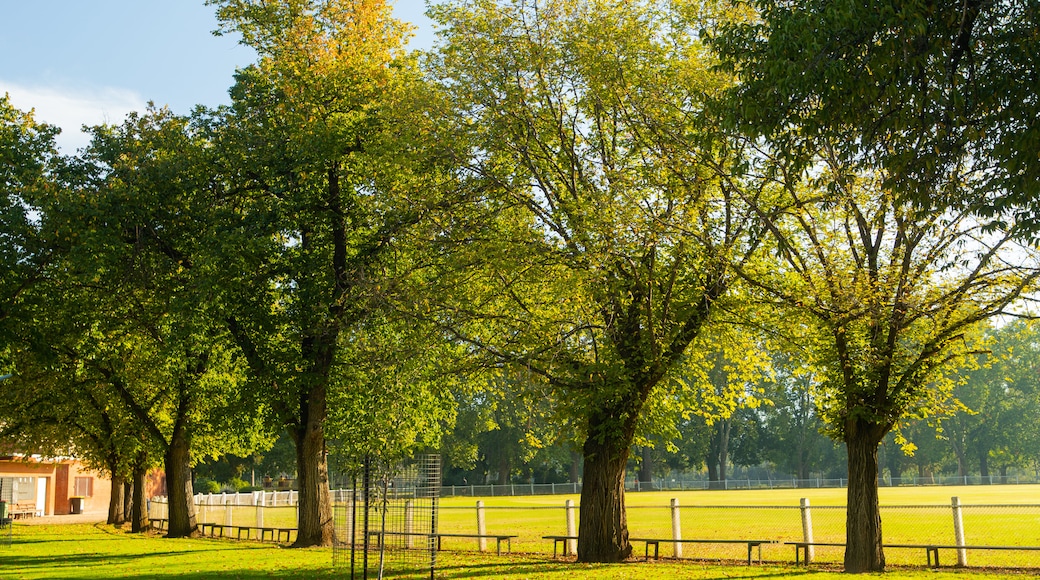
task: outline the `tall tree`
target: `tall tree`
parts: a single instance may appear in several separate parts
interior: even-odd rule
[[[391,7],[382,0],[212,0],[224,31],[235,31],[260,55],[257,63],[239,71],[232,93],[233,104],[215,128],[224,156],[221,178],[227,189],[226,233],[224,277],[236,305],[226,318],[229,328],[247,356],[256,385],[273,407],[279,427],[287,427],[296,445],[300,498],[297,546],[331,545],[334,531],[329,490],[326,433],[330,398],[341,388],[361,393],[366,385],[345,383],[334,376],[353,340],[379,321],[388,296],[395,292],[395,267],[410,268],[400,247],[409,227],[422,218],[431,188],[421,184],[410,167],[423,147],[414,147],[424,128],[424,118],[410,115],[419,102],[412,94],[419,80],[413,60],[403,50],[408,27],[391,16]]]
[[[878,445],[901,419],[953,411],[951,371],[978,350],[976,325],[989,318],[1014,311],[1017,299],[1033,290],[1039,272],[1036,254],[1015,242],[1016,231],[1002,229],[1000,221],[980,221],[973,206],[958,211],[919,206],[912,197],[887,189],[884,174],[851,170],[839,156],[830,156],[825,149],[814,168],[815,175],[801,183],[786,175],[789,206],[774,217],[762,214],[775,238],[780,264],[769,269],[743,271],[744,277],[793,315],[801,316],[807,330],[809,360],[823,377],[819,407],[832,437],[845,443],[849,461],[845,567],[848,572],[880,571],[885,566],[877,495]]]
[[[89,305],[77,318],[88,331],[75,353],[136,419],[143,439],[162,452],[170,499],[170,537],[196,534],[191,467],[200,456],[250,447],[264,436],[255,421],[264,409],[240,404],[244,384],[240,356],[224,327],[212,250],[218,238],[213,227],[212,180],[206,166],[212,149],[202,136],[201,120],[178,117],[165,110],[151,109],[143,114],[131,114],[122,125],[95,128],[92,142],[69,170],[71,186],[44,220],[70,244],[60,277],[67,292],[80,294],[75,303]],[[134,467],[148,467],[137,460]]]
[[[746,260],[756,244],[748,232],[754,220],[740,208],[739,197],[757,194],[731,167],[741,157],[705,114],[704,100],[727,85],[728,78],[710,73],[711,62],[696,39],[700,15],[693,6],[642,2],[629,3],[519,0],[498,2],[486,0],[435,5],[431,14],[443,27],[444,42],[432,70],[455,103],[453,132],[466,148],[454,151],[460,188],[472,194],[472,213],[458,212],[437,242],[452,259],[439,281],[452,290],[452,303],[430,307],[447,332],[491,365],[505,365],[540,376],[583,425],[584,472],[577,558],[584,562],[615,562],[631,555],[624,501],[624,472],[640,419],[650,394],[678,370],[689,347],[725,297],[731,284],[729,264]]]

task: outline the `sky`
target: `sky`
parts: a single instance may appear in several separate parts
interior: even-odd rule
[[[145,110],[149,101],[186,115],[197,104],[213,107],[229,102],[228,93],[236,68],[255,62],[255,52],[238,44],[237,37],[212,35],[217,26],[214,7],[206,6],[204,0],[0,0],[0,11],[4,23],[0,38],[0,93],[7,93],[15,107],[24,111],[34,109],[37,119],[63,128],[57,142],[64,153],[72,154],[89,141],[80,126],[121,122],[128,112]],[[433,42],[433,26],[425,16],[425,0],[395,0],[395,16],[418,26],[411,45],[416,48],[428,48]]]

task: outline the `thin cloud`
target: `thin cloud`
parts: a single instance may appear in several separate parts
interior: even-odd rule
[[[135,92],[116,88],[74,88],[51,86],[29,86],[0,80],[0,92],[8,93],[11,103],[20,110],[27,111],[33,108],[35,118],[39,121],[58,126],[63,130],[55,141],[63,153],[72,154],[89,143],[89,136],[81,130],[82,126],[90,126],[121,122],[130,111],[143,111],[147,105],[146,100]]]

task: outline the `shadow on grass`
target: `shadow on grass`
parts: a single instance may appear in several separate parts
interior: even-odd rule
[[[608,574],[612,571],[622,574],[627,567],[638,568],[655,566],[645,562],[631,562],[619,564],[592,564],[584,565],[571,562],[562,562],[555,559],[542,562],[529,561],[513,565],[497,562],[491,563],[438,566],[436,577],[440,579],[457,579],[510,576],[525,577],[531,575],[557,575],[562,579],[585,573],[594,574],[598,572]],[[728,567],[724,570],[720,569],[717,576],[705,575],[698,575],[697,578],[739,579],[764,578],[782,578],[803,577],[824,572],[805,568],[775,569],[752,568],[746,575],[734,572],[732,567]],[[670,567],[668,571],[661,570],[666,575],[674,570]],[[644,573],[648,570],[638,570]],[[650,576],[654,572],[649,570]]]

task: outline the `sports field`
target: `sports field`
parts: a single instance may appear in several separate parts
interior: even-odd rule
[[[477,524],[476,500],[485,504],[486,533],[515,535],[511,556],[495,557],[493,539],[486,545],[492,554],[479,553],[477,539],[444,539],[445,552],[438,554],[446,578],[492,577],[541,578],[652,578],[671,577],[704,578],[779,576],[801,577],[805,568],[794,567],[794,548],[779,543],[763,545],[764,566],[739,566],[746,558],[746,545],[686,544],[681,562],[674,562],[671,542],[661,543],[662,562],[634,563],[619,567],[578,566],[551,558],[554,543],[541,536],[566,534],[565,500],[580,501],[576,495],[441,499],[438,520],[441,533],[476,533]],[[672,538],[670,499],[678,499],[682,537],[693,539],[758,539],[778,542],[803,540],[800,498],[809,499],[815,542],[844,542],[845,489],[783,489],[779,490],[733,490],[627,493],[628,521],[632,537]],[[887,543],[955,543],[951,497],[960,498],[967,544],[1040,546],[1040,485],[1018,486],[906,487],[880,489],[884,537]],[[1040,552],[1012,551],[968,551],[968,563],[974,573],[1006,567],[1015,568],[1018,577],[1040,571]],[[926,555],[923,549],[886,549],[888,563],[897,567],[896,577],[925,574]],[[842,549],[817,547],[813,578],[840,567]],[[293,507],[265,508],[266,525],[294,526]],[[242,526],[257,513],[252,506],[240,506],[232,516]],[[941,551],[943,570],[954,574],[955,550]],[[220,508],[208,508],[207,521],[223,522],[226,515]],[[273,549],[244,541],[239,549]],[[639,541],[633,545],[641,557],[645,545]],[[311,550],[292,550],[293,560]],[[265,552],[248,552],[250,560]]]
[[[768,540],[779,543],[762,546],[763,559],[780,562],[794,562],[794,548],[781,542],[803,540],[800,498],[809,499],[814,542],[843,542],[845,537],[845,489],[784,489],[780,490],[687,491],[683,492],[643,492],[626,494],[630,535],[635,538],[672,538],[671,498],[678,499],[682,537],[693,539],[745,539]],[[889,544],[955,543],[951,497],[958,496],[968,545],[997,545],[1040,546],[1040,485],[1012,486],[916,487],[882,488],[880,492],[883,536]],[[487,534],[516,534],[513,551],[551,554],[554,544],[541,536],[566,534],[565,500],[571,499],[577,506],[578,496],[525,496],[482,498],[449,498],[441,501],[440,531],[450,533],[476,533],[476,499],[484,503]],[[1040,552],[1015,552],[977,551],[969,554],[969,565],[1040,567]],[[746,557],[746,545],[684,545],[683,557],[737,561]],[[888,561],[895,564],[924,565],[926,554],[922,549],[887,549]],[[842,558],[842,548],[816,548],[817,561],[838,563]],[[477,540],[459,539],[444,544],[456,550],[477,550]],[[947,564],[957,561],[953,550],[940,553]],[[662,555],[672,556],[671,543],[661,543]]]
[[[323,578],[349,578],[349,569],[333,567],[330,549],[290,549],[267,543],[206,538],[173,540],[154,535],[135,535],[103,524],[25,525],[16,523],[11,545],[0,544],[0,577],[26,580],[123,578],[200,580],[214,578],[248,580],[287,578],[304,580]],[[848,577],[832,567],[815,567],[809,570],[789,564],[769,563],[751,566],[692,561],[631,562],[617,565],[584,565],[557,560],[538,554],[515,554],[501,557],[473,552],[440,552],[437,579],[554,580],[613,580],[706,579],[740,578],[834,580]],[[987,580],[1026,578],[1028,573],[1012,571],[900,568],[893,567],[882,577],[930,580],[959,580],[982,577]]]

